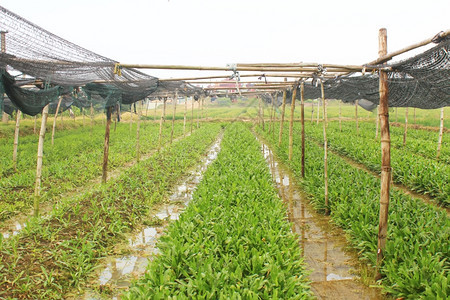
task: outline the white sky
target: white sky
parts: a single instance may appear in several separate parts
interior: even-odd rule
[[[290,0],[100,0],[0,0],[0,5],[57,35],[99,54],[124,63],[201,65],[206,66],[224,66],[228,63],[271,62],[307,62],[349,64],[364,64],[378,57],[378,28],[386,27],[388,34],[388,51],[394,51],[433,36],[440,31],[450,29],[450,0],[382,0],[376,1],[354,0],[312,0],[308,1]],[[146,72],[161,78],[204,75],[210,74],[187,71],[181,72],[150,70]]]

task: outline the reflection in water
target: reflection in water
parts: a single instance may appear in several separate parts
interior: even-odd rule
[[[377,289],[371,289],[356,281],[356,276],[350,271],[356,268],[356,258],[343,250],[347,243],[344,232],[329,224],[329,217],[318,214],[309,205],[306,197],[295,183],[295,176],[279,163],[270,149],[262,142],[262,151],[270,169],[273,180],[276,184],[280,195],[286,205],[289,221],[293,223],[292,230],[301,236],[299,241],[305,261],[311,271],[312,289],[318,299],[383,299]]]
[[[144,274],[149,261],[159,251],[156,245],[157,241],[164,232],[166,225],[145,227],[134,236],[129,239],[127,251],[131,253],[126,256],[113,256],[105,258],[105,264],[99,275],[96,284],[102,286],[106,286],[113,291],[114,296],[109,297],[116,300],[120,293],[120,289],[127,289],[132,280]],[[169,203],[161,204],[153,216],[161,220],[177,220],[185,207],[190,201],[196,187],[201,180],[208,166],[216,159],[220,149],[221,135],[210,149],[200,165],[180,184],[174,188],[175,192],[169,197]],[[84,294],[77,297],[79,299],[101,299],[101,296],[92,290],[87,290]]]

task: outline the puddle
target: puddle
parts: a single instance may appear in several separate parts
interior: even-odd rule
[[[305,195],[295,183],[294,175],[278,162],[273,153],[268,146],[260,141],[262,146],[262,151],[271,171],[273,181],[276,183],[280,196],[286,204],[288,217],[292,224],[292,231],[300,235],[299,242],[303,252],[305,262],[311,271],[310,277],[313,294],[319,299],[367,299],[374,300],[383,299],[379,289],[369,288],[358,281],[358,277],[354,274],[353,270],[357,269],[357,258],[343,249],[348,245],[343,230],[329,224],[329,217],[318,214],[309,204]]]
[[[122,247],[128,254],[124,256],[111,256],[104,259],[103,266],[92,286],[97,287],[99,291],[104,291],[103,295],[92,289],[87,290],[82,294],[68,298],[75,299],[119,299],[121,292],[127,290],[133,280],[138,278],[144,274],[149,262],[155,254],[159,253],[156,243],[163,234],[169,222],[162,222],[161,226],[150,226],[143,228],[129,239],[127,247]],[[202,178],[204,173],[209,165],[216,159],[219,152],[222,134],[210,148],[200,165],[188,175],[186,179],[175,187],[173,194],[169,197],[169,201],[157,207],[153,216],[163,221],[170,221],[177,220],[192,198],[193,193]]]

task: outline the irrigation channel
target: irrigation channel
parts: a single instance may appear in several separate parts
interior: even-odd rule
[[[169,202],[156,206],[152,217],[158,220],[157,225],[143,227],[128,238],[128,243],[124,244],[118,245],[115,252],[126,253],[126,255],[112,255],[104,259],[89,289],[75,296],[69,296],[69,299],[104,299],[106,294],[108,299],[119,299],[122,292],[128,289],[132,280],[141,276],[145,273],[147,266],[153,255],[158,254],[157,242],[160,236],[163,235],[169,221],[177,220],[184,209],[188,205],[192,198],[194,190],[201,180],[205,171],[208,167],[217,157],[220,150],[220,145],[223,135],[223,131],[218,138],[208,151],[202,162],[195,168],[190,173],[184,180],[174,187],[174,192],[169,198]]]
[[[360,282],[355,272],[358,268],[358,262],[355,254],[345,250],[348,246],[345,234],[342,230],[330,224],[330,218],[316,213],[307,200],[306,196],[295,182],[294,176],[285,166],[281,164],[267,145],[260,140],[263,154],[269,166],[272,177],[277,186],[280,196],[286,204],[288,212],[288,219],[293,225],[292,230],[299,235],[305,261],[311,271],[309,278],[312,282],[311,289],[318,299],[344,299],[348,300],[357,299],[377,300],[383,298],[379,288],[370,288]]]

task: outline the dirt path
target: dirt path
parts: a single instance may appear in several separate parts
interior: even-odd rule
[[[373,300],[384,299],[379,288],[370,288],[361,283],[355,271],[358,267],[358,261],[355,254],[344,250],[349,246],[345,237],[345,233],[339,228],[330,224],[330,218],[316,213],[309,203],[299,187],[295,182],[294,176],[286,167],[282,166],[267,145],[262,142],[262,150],[270,169],[273,179],[279,190],[279,194],[288,207],[288,220],[294,224],[292,230],[300,236],[300,243],[306,263],[311,271],[312,290],[317,299],[364,299]]]

